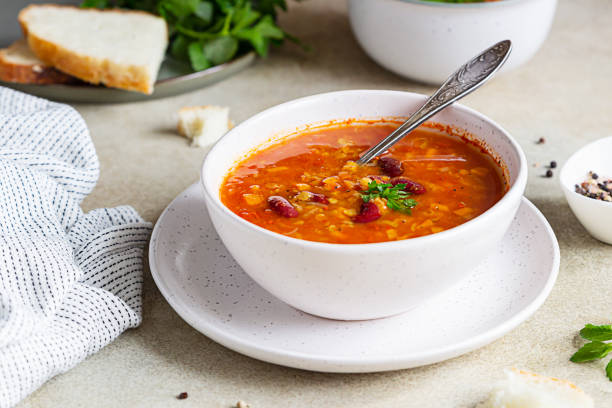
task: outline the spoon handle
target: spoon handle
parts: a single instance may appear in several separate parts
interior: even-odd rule
[[[504,40],[494,45],[472,59],[453,73],[435,93],[405,122],[383,140],[365,152],[356,163],[365,164],[378,155],[383,153],[409,133],[435,114],[454,102],[469,94],[490,79],[506,60],[512,48],[511,40]]]

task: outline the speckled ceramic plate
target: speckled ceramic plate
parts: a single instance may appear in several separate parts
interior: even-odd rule
[[[227,63],[194,73],[186,64],[171,59],[167,59],[162,63],[154,89],[151,95],[111,88],[84,84],[72,85],[43,85],[10,83],[0,81],[0,85],[9,87],[30,94],[61,102],[113,103],[135,102],[166,97],[192,91],[215,83],[242,70],[253,62],[255,55],[252,51]]]
[[[149,254],[151,271],[157,286],[170,304],[185,321],[208,337],[233,350],[264,361],[309,370],[331,372],[372,372],[407,368],[438,362],[468,352],[491,342],[516,327],[538,309],[550,292],[557,276],[559,264],[559,249],[555,235],[543,215],[525,198],[512,225],[496,252],[488,256],[469,278],[442,295],[406,313],[385,319],[346,322],[323,319],[296,310],[270,295],[247,276],[236,263],[221,242],[207,214],[199,184],[194,184],[175,199],[162,214],[154,229]]]

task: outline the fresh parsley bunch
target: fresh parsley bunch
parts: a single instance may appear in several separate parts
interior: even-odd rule
[[[156,14],[164,18],[168,25],[170,38],[169,53],[176,59],[189,62],[195,71],[203,70],[229,61],[238,54],[253,49],[263,58],[267,55],[270,43],[280,43],[286,38],[297,41],[276,25],[277,9],[287,10],[286,0],[84,0],[80,7],[111,8],[122,8],[142,10]]]
[[[366,203],[376,198],[382,198],[386,199],[387,207],[393,210],[408,214],[410,214],[412,209],[418,204],[414,199],[407,198],[412,194],[405,191],[406,185],[407,184],[399,183],[394,186],[391,184],[378,183],[374,180],[368,184],[368,190],[364,193],[361,194],[362,200]]]
[[[570,359],[571,362],[579,363],[597,360],[606,357],[612,350],[612,343],[606,343],[606,341],[612,340],[612,325],[606,325],[596,326],[588,323],[580,332],[581,337],[590,341],[578,350]],[[605,367],[606,374],[610,381],[612,381],[612,359]]]

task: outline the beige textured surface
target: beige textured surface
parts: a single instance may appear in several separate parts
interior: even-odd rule
[[[579,365],[567,362],[577,343],[576,334],[585,322],[603,323],[612,318],[612,297],[610,263],[612,248],[589,237],[569,210],[555,179],[541,178],[542,168],[532,168],[526,195],[544,212],[559,238],[562,256],[560,277],[549,299],[531,319],[495,343],[459,358],[422,368],[377,374],[343,375],[313,373],[280,367],[247,358],[214,343],[185,324],[165,302],[147,272],[144,303],[144,323],[70,371],[50,381],[21,404],[20,408],[137,406],[148,407],[229,407],[242,398],[254,407],[471,407],[489,391],[490,381],[502,378],[502,368],[515,366],[575,381],[595,398],[598,407],[612,407],[612,382],[605,380],[602,363]],[[218,104],[231,106],[233,120],[239,122],[267,107],[304,95],[334,90],[361,88],[400,89],[430,93],[431,88],[420,86],[386,72],[368,59],[356,44],[350,32],[343,1],[308,1],[292,6],[290,14],[283,17],[284,26],[317,49],[312,55],[304,55],[291,45],[275,51],[271,57],[223,83],[182,96],[144,103],[112,106],[77,106],[89,125],[103,166],[100,180],[93,194],[85,200],[85,209],[131,203],[146,219],[154,221],[173,197],[197,179],[204,150],[193,148],[175,133],[175,112],[184,105]],[[518,139],[526,152],[530,165],[556,159],[561,165],[573,150],[589,141],[612,134],[612,2],[608,0],[561,0],[551,37],[535,59],[517,71],[505,74],[465,100],[466,104],[495,119]],[[180,401],[173,397],[186,390],[190,398]],[[541,136],[548,140],[544,145],[533,144]]]

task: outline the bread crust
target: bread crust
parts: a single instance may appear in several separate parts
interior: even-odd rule
[[[42,3],[40,4],[31,4],[21,9],[18,15],[18,20],[21,25],[23,30],[22,18],[22,13],[26,14],[28,10],[32,8],[49,7],[57,8],[62,9],[71,9],[84,10],[81,7],[72,5],[66,5],[50,3]],[[158,18],[162,18],[151,13],[141,10],[122,9],[118,8],[106,9],[93,8],[86,8],[87,11],[103,13],[107,13],[112,12],[112,13],[135,14],[139,14]],[[24,32],[24,34],[28,34]]]
[[[27,84],[39,84],[43,85],[54,84],[66,84],[79,83],[80,81],[73,77],[46,65],[40,64],[21,64],[12,62],[6,58],[6,54],[7,48],[0,51],[0,81]]]
[[[151,94],[153,90],[152,82],[149,74],[144,67],[131,65],[120,65],[106,59],[96,58],[71,51],[59,45],[44,39],[30,32],[27,26],[26,16],[29,9],[42,6],[49,7],[78,9],[79,7],[47,4],[29,5],[21,10],[18,16],[18,21],[23,31],[29,46],[34,54],[44,62],[65,73],[92,84],[102,84],[111,87]],[[107,10],[89,9],[96,12],[105,13],[117,13],[153,15],[142,11],[111,9]]]

